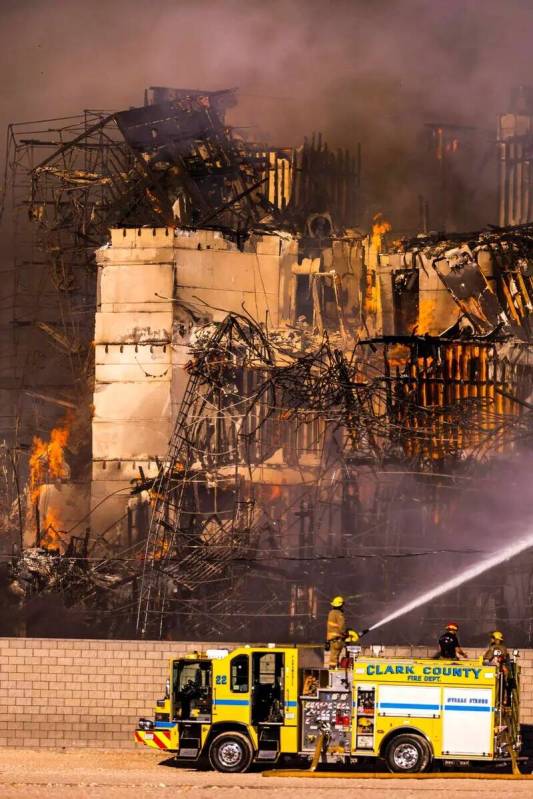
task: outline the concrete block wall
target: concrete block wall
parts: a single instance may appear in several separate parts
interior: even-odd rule
[[[155,700],[163,694],[167,671],[168,658],[200,649],[225,646],[232,649],[236,644],[227,643],[44,639],[0,638],[0,746],[29,747],[67,747],[134,748],[132,732],[139,716],[151,716]],[[533,724],[533,649],[521,652],[522,678],[522,723]],[[387,647],[386,653],[395,656],[426,657],[434,652],[434,648]],[[470,656],[481,654],[478,650],[467,649]]]
[[[163,695],[169,658],[202,648],[221,646],[217,644],[90,640],[0,638],[0,746],[134,748],[133,731],[139,716],[152,716],[155,700]]]

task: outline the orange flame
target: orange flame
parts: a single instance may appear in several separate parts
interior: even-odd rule
[[[40,540],[41,547],[45,549],[61,549],[61,541],[59,533],[61,524],[57,515],[52,509],[48,509],[46,513],[45,519],[42,525],[42,530]]]
[[[68,476],[68,471],[64,456],[64,450],[68,442],[70,433],[69,426],[70,420],[67,416],[62,425],[51,430],[49,442],[44,441],[38,436],[33,437],[32,450],[29,460],[30,477],[29,479],[30,497],[35,504],[39,499],[41,485],[47,481],[52,480],[63,479]]]
[[[379,212],[374,215],[373,219],[371,239],[371,245],[380,252],[382,244],[382,237],[393,229],[390,222],[386,220],[382,213]]]
[[[165,536],[157,545],[151,556],[155,560],[162,560],[170,553],[171,549],[171,538]]]
[[[275,500],[280,498],[282,493],[280,485],[272,485],[270,494],[270,498],[271,500]]]
[[[375,315],[378,313],[380,306],[379,286],[375,270],[367,270],[364,305],[366,315]]]
[[[406,368],[411,356],[411,351],[409,347],[401,344],[395,344],[389,348],[387,355],[389,366],[391,367]]]
[[[419,306],[418,323],[416,327],[416,334],[421,335],[430,332],[434,321],[437,308],[437,302],[433,299],[421,298],[419,302]]]

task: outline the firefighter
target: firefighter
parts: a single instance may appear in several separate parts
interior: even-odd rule
[[[483,656],[483,664],[497,666],[499,671],[503,676],[503,704],[508,707],[512,701],[512,693],[516,685],[512,669],[512,665],[507,648],[504,643],[504,637],[502,631],[496,630],[491,633],[491,637],[489,645]]]
[[[335,668],[338,666],[339,658],[345,643],[348,633],[346,626],[344,611],[344,598],[341,596],[336,596],[330,601],[331,608],[328,615],[327,622],[326,648],[329,652],[329,668]]]
[[[501,631],[496,630],[491,633],[491,637],[489,645],[483,656],[483,661],[484,665],[495,665],[506,662],[508,659],[508,650],[504,643],[504,637]]]
[[[456,660],[458,654],[467,659],[467,655],[461,647],[457,636],[458,630],[458,625],[452,621],[446,625],[445,632],[439,637],[439,651],[435,657],[450,660]]]

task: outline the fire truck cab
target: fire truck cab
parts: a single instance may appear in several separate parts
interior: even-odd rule
[[[171,660],[165,698],[157,701],[154,720],[140,719],[135,734],[136,741],[151,747],[175,753],[178,760],[197,761],[205,755],[214,769],[225,772],[245,771],[254,763],[276,763],[283,755],[344,764],[370,758],[383,758],[390,770],[396,772],[424,772],[433,761],[462,762],[506,760],[514,763],[520,748],[519,705],[519,668],[514,659],[504,674],[497,666],[486,666],[476,660],[453,661],[360,656],[356,648],[348,668],[329,670],[323,667],[323,650],[316,646],[243,646],[233,650],[214,650]]]

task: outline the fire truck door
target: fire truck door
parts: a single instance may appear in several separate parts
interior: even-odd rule
[[[285,657],[283,652],[253,652],[252,657],[252,683],[251,716],[252,724],[283,724],[284,718],[285,664]]]

